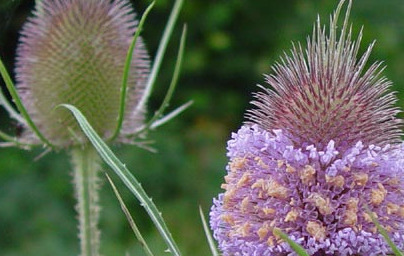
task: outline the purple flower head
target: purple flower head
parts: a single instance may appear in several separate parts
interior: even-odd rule
[[[289,245],[274,233],[273,229],[279,229],[307,250],[310,255],[387,255],[392,253],[390,248],[377,230],[369,215],[368,208],[388,232],[391,238],[400,249],[404,249],[404,145],[399,138],[401,131],[399,127],[401,121],[394,117],[398,110],[392,106],[396,98],[387,90],[391,83],[379,76],[380,71],[378,62],[365,71],[364,66],[370,52],[371,46],[360,59],[356,60],[360,38],[356,42],[351,42],[351,34],[347,27],[350,3],[341,33],[337,39],[337,17],[343,2],[342,0],[331,22],[330,35],[326,35],[318,22],[312,39],[308,41],[307,52],[299,46],[293,48],[291,57],[287,56],[274,69],[274,74],[266,78],[274,89],[256,94],[256,101],[252,102],[258,108],[248,112],[250,121],[241,127],[227,144],[229,162],[222,193],[215,199],[210,214],[210,224],[223,255],[296,255]]]
[[[120,103],[120,93],[126,56],[137,25],[134,12],[128,0],[44,0],[38,2],[35,12],[22,29],[20,41],[17,51],[16,74],[18,92],[31,117],[43,135],[55,145],[62,147],[81,142],[84,138],[71,114],[64,110],[54,108],[60,104],[65,103],[71,104],[79,108],[99,134],[105,138],[109,138],[114,131],[118,118]],[[128,83],[128,96],[122,131],[118,139],[125,142],[125,136],[133,134],[143,123],[144,110],[135,111],[143,92],[149,71],[149,59],[141,38],[137,43],[133,56]],[[21,140],[35,143],[39,141],[28,129],[23,135]],[[66,127],[70,128],[77,136],[73,138]]]
[[[391,251],[383,238],[377,231],[364,206],[368,206],[398,245],[404,248],[404,175],[404,144],[383,148],[373,145],[365,147],[360,141],[342,153],[336,150],[334,141],[330,141],[325,150],[318,150],[313,144],[303,148],[294,146],[293,142],[281,130],[267,131],[258,125],[243,125],[228,143],[228,155],[230,162],[227,167],[228,173],[222,186],[225,191],[216,198],[210,214],[212,230],[224,255],[286,255],[292,251],[288,245],[272,233],[273,228],[277,228],[287,233],[295,241],[303,246],[310,254],[325,255],[385,255]]]

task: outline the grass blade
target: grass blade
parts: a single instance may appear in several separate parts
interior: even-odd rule
[[[9,92],[15,103],[17,108],[25,120],[27,124],[43,143],[48,146],[52,148],[54,147],[44,136],[39,130],[33,122],[23,104],[22,103],[20,98],[11,79],[11,78],[6,69],[1,59],[0,60],[0,73],[4,81]]]
[[[152,69],[148,80],[146,86],[144,93],[137,106],[135,110],[137,112],[141,111],[150,95],[158,73],[164,56],[170,38],[181,8],[184,0],[176,0],[175,2],[169,18],[159,45]]]
[[[372,221],[375,225],[380,234],[382,235],[385,240],[392,250],[395,256],[404,256],[404,253],[397,248],[397,247],[392,241],[389,236],[387,232],[382,226],[374,215],[374,213],[370,211],[370,210],[366,204],[365,207],[367,213],[370,217]]]
[[[118,117],[117,126],[111,138],[112,141],[117,137],[122,127],[123,122],[125,113],[126,100],[127,88],[127,83],[129,75],[132,60],[137,40],[138,39],[143,28],[143,26],[149,13],[153,7],[155,2],[152,2],[145,11],[142,16],[136,31],[133,38],[127,54],[126,59],[123,75],[121,90],[120,103],[120,108]]]
[[[155,205],[146,193],[138,181],[120,160],[115,155],[106,144],[99,136],[91,126],[81,112],[74,106],[67,104],[62,104],[62,106],[70,110],[78,122],[79,125],[85,134],[102,158],[114,171],[127,187],[136,197],[144,208],[153,222],[169,248],[170,253],[176,256],[181,256],[180,252],[160,213]]]
[[[148,256],[154,256],[154,255],[151,251],[142,235],[137,226],[129,211],[124,202],[118,190],[112,180],[107,173],[106,176],[120,204],[121,208],[125,215],[136,237],[143,248],[145,252]]]
[[[309,255],[302,246],[296,243],[288,237],[288,235],[284,233],[279,229],[278,228],[274,228],[273,230],[273,234],[278,236],[280,237],[290,245],[290,246],[298,255],[303,256],[309,256]]]
[[[206,221],[203,211],[201,207],[199,207],[199,211],[206,237],[208,241],[209,245],[212,255],[213,256],[218,256],[220,255],[218,251],[212,236],[209,228]]]

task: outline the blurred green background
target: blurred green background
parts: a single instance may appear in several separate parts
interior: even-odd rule
[[[173,69],[182,23],[187,23],[189,32],[183,71],[171,108],[192,99],[195,104],[183,115],[149,135],[159,153],[154,154],[135,147],[123,146],[114,148],[120,158],[138,178],[163,213],[168,225],[185,255],[210,255],[198,212],[199,204],[207,214],[213,197],[219,193],[226,165],[226,143],[232,131],[236,131],[243,121],[243,113],[248,107],[252,92],[257,90],[256,83],[263,83],[263,73],[270,73],[270,67],[291,45],[291,41],[305,41],[306,36],[311,34],[312,25],[318,14],[327,24],[329,15],[337,4],[337,0],[186,0],[180,19],[149,106],[150,110],[156,109],[167,89]],[[69,157],[67,152],[51,153],[36,161],[33,160],[41,153],[40,149],[29,152],[11,148],[0,148],[0,255],[75,255],[79,253]],[[370,60],[383,60],[387,67],[384,74],[394,82],[394,89],[398,91],[399,105],[404,108],[404,2],[400,0],[354,0],[351,19],[356,34],[364,24],[363,49],[376,38],[377,44]],[[103,177],[101,204],[102,251],[103,255],[143,255],[111,190]],[[0,0],[0,55],[11,72],[14,67],[14,57],[19,31],[33,7],[33,0]],[[144,31],[143,36],[153,57],[173,0],[157,0]],[[119,184],[124,197],[143,233],[158,255],[163,255],[164,244],[137,202],[123,186]],[[0,128],[12,134],[16,132],[16,126],[1,109],[0,116]],[[137,0],[132,2],[139,14],[145,9],[149,1]]]

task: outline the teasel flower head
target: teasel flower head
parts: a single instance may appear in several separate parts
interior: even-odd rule
[[[266,78],[272,88],[256,94],[253,104],[257,107],[247,113],[248,121],[233,135],[227,146],[229,161],[222,193],[215,199],[210,214],[210,224],[223,255],[294,255],[294,250],[273,231],[279,229],[304,248],[311,255],[389,255],[392,251],[370,218],[372,214],[387,231],[391,239],[400,249],[404,248],[404,146],[400,139],[400,121],[395,116],[398,111],[393,105],[396,99],[388,89],[391,83],[380,75],[380,64],[376,63],[364,70],[372,46],[357,60],[361,34],[355,42],[351,38],[351,30],[347,24],[351,3],[349,3],[347,13],[341,31],[337,34],[337,19],[344,1],[341,1],[330,21],[330,31],[327,35],[318,20],[312,38],[308,40],[306,51],[299,44],[273,68],[273,74]]]
[[[399,126],[402,122],[394,116],[400,111],[393,106],[396,101],[394,93],[388,90],[392,83],[380,74],[383,69],[380,62],[373,63],[366,71],[365,67],[374,44],[372,43],[361,57],[357,58],[362,35],[362,30],[355,42],[351,39],[352,34],[346,19],[339,37],[337,33],[337,17],[330,21],[329,36],[318,20],[311,39],[308,39],[307,48],[303,49],[300,44],[294,46],[289,55],[285,54],[281,61],[273,66],[273,74],[266,76],[267,83],[273,88],[255,94],[255,100],[251,103],[257,107],[248,111],[247,116],[252,123],[259,123],[265,130],[282,129],[295,145],[303,147],[312,144],[319,148],[324,149],[330,140],[334,140],[336,148],[343,151],[359,140],[365,145],[382,145],[398,143],[402,132]]]
[[[82,111],[96,131],[105,139],[111,138],[116,127],[120,106],[122,78],[127,53],[137,26],[135,15],[128,0],[117,0],[113,1],[99,0],[44,0],[39,1],[32,16],[23,27],[17,53],[16,72],[17,89],[23,103],[33,121],[45,138],[58,147],[65,147],[75,144],[80,144],[85,140],[74,118],[68,111],[54,108],[60,104],[72,104]],[[116,140],[123,142],[143,124],[144,106],[137,107],[144,90],[149,71],[149,58],[141,37],[136,44],[132,59],[127,86],[127,96],[122,129]],[[19,140],[30,143],[39,143],[39,139],[27,128]]]

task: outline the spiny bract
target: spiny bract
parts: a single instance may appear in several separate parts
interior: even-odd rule
[[[318,20],[312,39],[308,39],[307,49],[302,49],[300,44],[294,46],[291,52],[291,56],[286,55],[273,68],[274,74],[266,76],[267,83],[274,89],[267,89],[254,95],[256,99],[251,103],[258,108],[248,111],[247,117],[254,123],[258,123],[267,130],[282,129],[294,142],[295,146],[306,146],[312,144],[323,149],[332,138],[338,149],[342,150],[359,141],[367,145],[375,144],[382,145],[399,142],[402,132],[400,128],[401,120],[395,117],[399,110],[393,106],[397,99],[393,92],[387,91],[392,83],[380,75],[382,70],[380,62],[372,64],[369,69],[364,70],[373,46],[371,43],[364,55],[357,59],[362,33],[360,33],[356,41],[351,41],[351,29],[348,30],[346,19],[338,40],[337,39],[337,16],[330,23],[330,36],[326,35]]]

